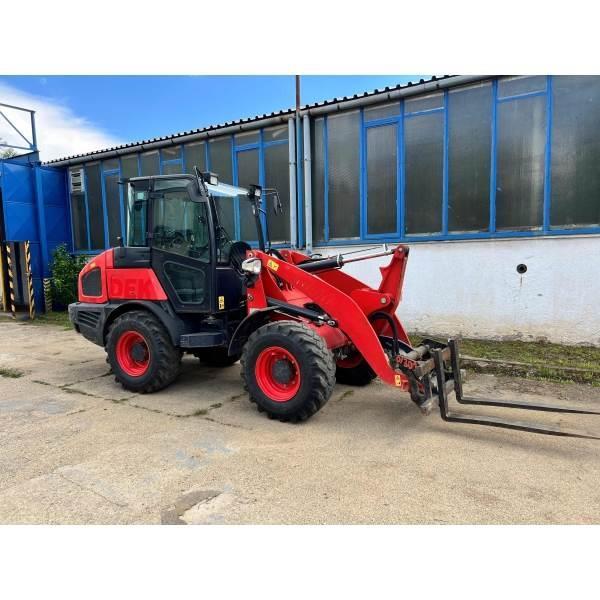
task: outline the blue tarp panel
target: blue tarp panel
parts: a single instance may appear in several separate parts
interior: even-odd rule
[[[28,164],[20,164],[3,159],[0,163],[0,186],[2,190],[2,201],[5,229],[5,241],[16,242],[30,241],[31,260],[36,306],[43,307],[43,291],[42,278],[49,276],[49,264],[54,248],[61,243],[71,246],[70,220],[66,186],[66,176],[64,170]]]

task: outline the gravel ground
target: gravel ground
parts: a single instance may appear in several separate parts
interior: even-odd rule
[[[376,381],[365,389],[338,385],[327,406],[306,424],[292,425],[269,420],[249,403],[239,380],[239,365],[220,370],[201,366],[195,358],[185,358],[182,377],[168,389],[152,395],[137,395],[124,391],[109,372],[103,351],[74,333],[55,326],[0,322],[0,390],[0,523],[333,523],[600,523],[600,442],[552,437],[468,425],[446,424],[435,414],[424,418],[406,396]],[[559,401],[600,408],[600,389],[583,385],[551,383],[475,374],[467,384],[467,392],[483,396],[528,399],[539,402]],[[552,416],[541,414],[537,420],[600,432],[600,417]],[[527,418],[515,411],[504,412],[512,418]]]

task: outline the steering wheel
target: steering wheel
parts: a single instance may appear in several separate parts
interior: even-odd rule
[[[172,246],[180,246],[184,244],[186,240],[185,239],[184,235],[180,232],[178,231],[174,231],[171,237],[170,241]]]

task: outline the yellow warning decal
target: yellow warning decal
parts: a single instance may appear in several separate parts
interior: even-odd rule
[[[267,267],[272,270],[275,271],[277,271],[279,267],[279,263],[271,259],[270,258],[267,262]]]
[[[224,310],[225,308],[225,300],[224,296],[219,296],[218,299],[218,309],[220,310]]]
[[[396,374],[395,377],[395,386],[401,387],[402,385],[402,376],[398,374]]]

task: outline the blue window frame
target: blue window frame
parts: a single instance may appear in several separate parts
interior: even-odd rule
[[[369,115],[378,112],[372,108],[363,108],[360,112],[360,238],[339,239],[330,230],[329,207],[329,181],[328,116],[321,117],[323,124],[319,128],[321,139],[317,140],[322,150],[322,187],[323,236],[317,231],[313,232],[315,244],[326,245],[343,245],[360,244],[374,240],[394,242],[408,242],[444,240],[481,239],[600,233],[599,226],[562,226],[550,223],[551,205],[551,155],[553,128],[553,76],[493,78],[489,83],[491,85],[489,191],[489,224],[480,230],[449,231],[449,155],[449,123],[451,112],[448,89],[441,94],[439,106],[434,102],[416,102],[416,110],[409,109],[415,100],[403,99],[397,112],[392,108],[381,111],[373,119]],[[499,130],[499,112],[512,107],[529,106],[533,103],[544,108],[538,113],[535,135],[542,136],[542,156],[537,173],[541,167],[541,218],[539,224],[500,228],[497,224],[499,172],[499,142],[506,143],[499,135],[505,133]],[[441,223],[440,232],[417,234],[406,233],[406,125],[410,120],[437,113],[443,116],[443,149],[440,199]],[[396,176],[395,206],[396,219],[389,219],[389,232],[373,232],[369,226],[369,136],[378,129],[394,128],[396,137],[395,151],[397,167]],[[319,207],[313,209],[313,213],[320,211]]]
[[[264,188],[267,184],[267,177],[265,165],[265,149],[277,146],[288,146],[288,125],[282,125],[281,130],[284,135],[277,136],[269,141],[265,140],[265,132],[270,130],[261,129],[257,131],[255,136],[251,136],[254,141],[247,143],[237,143],[242,137],[231,136],[232,165],[233,173],[233,184],[238,185],[246,185],[255,183]],[[253,160],[254,156],[256,152],[256,164],[258,177],[256,181],[240,181],[240,158]],[[249,226],[248,232],[243,232],[241,222],[243,212],[247,217],[250,213],[240,207],[240,200],[236,198],[234,209],[235,213],[235,239],[243,239],[242,233],[254,232],[254,225]],[[265,212],[261,214],[261,223],[266,229],[270,205],[264,194],[260,204]],[[253,246],[257,245],[257,240],[246,240]],[[291,237],[288,231],[288,238]]]
[[[174,146],[160,149],[160,174],[162,175],[179,174],[184,173],[184,148],[181,144],[177,146]]]

